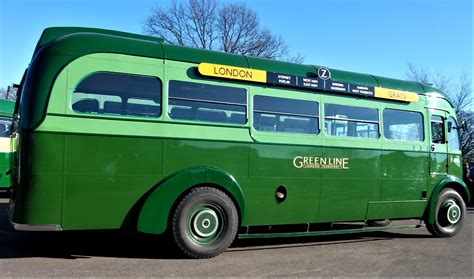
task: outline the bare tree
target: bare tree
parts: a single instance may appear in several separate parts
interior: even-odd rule
[[[408,79],[424,83],[430,83],[436,86],[440,90],[448,95],[454,107],[457,117],[459,125],[463,125],[465,129],[458,129],[460,139],[461,149],[464,161],[470,163],[474,163],[474,112],[472,107],[474,103],[472,91],[472,81],[468,75],[464,74],[456,78],[450,78],[439,73],[433,74],[429,71],[423,68],[417,67],[412,64],[408,64],[408,70],[406,75]]]
[[[293,56],[288,56],[288,48],[281,36],[274,35],[269,29],[260,27],[258,15],[244,4],[240,3],[219,3],[215,0],[189,0],[185,3],[173,0],[170,6],[166,8],[157,6],[152,10],[152,14],[145,20],[143,27],[145,33],[163,38],[168,43],[175,44],[244,55],[261,57],[273,59],[281,59],[296,63],[303,63],[304,57],[300,54]]]
[[[474,111],[462,111],[457,114],[458,121],[463,122],[466,129],[459,129],[459,133],[461,145],[461,149],[463,153],[463,160],[471,164],[474,163]]]
[[[428,71],[424,68],[420,68],[411,63],[408,63],[408,70],[406,74],[407,79],[423,83],[430,83],[430,75]]]
[[[297,53],[296,55],[290,56],[286,59],[286,61],[294,63],[301,64],[304,62],[305,58],[301,53]]]

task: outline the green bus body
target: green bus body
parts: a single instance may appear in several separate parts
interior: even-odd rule
[[[15,103],[15,101],[2,99],[0,102],[0,191],[7,189],[11,186],[12,179],[10,173],[9,175],[9,170],[11,170],[11,148],[10,129]]]
[[[461,154],[459,149],[451,149],[447,143],[432,144],[430,120],[432,114],[455,118],[453,107],[443,93],[428,85],[331,69],[331,80],[416,92],[420,101],[410,103],[288,88],[242,81],[205,77],[195,71],[199,64],[204,62],[304,76],[317,72],[318,66],[294,64],[170,45],[155,38],[106,30],[82,28],[50,28],[45,30],[36,49],[21,90],[18,130],[19,137],[16,162],[12,220],[20,229],[28,226],[43,229],[78,230],[132,228],[144,233],[161,234],[169,228],[171,214],[179,201],[192,189],[203,185],[220,189],[230,197],[237,208],[242,237],[251,233],[253,228],[274,225],[321,224],[337,222],[394,219],[427,218],[433,222],[437,194],[446,187],[456,189],[467,202],[471,195],[461,179]],[[255,95],[314,101],[319,104],[318,127],[324,127],[324,105],[328,103],[377,108],[381,135],[377,138],[327,136],[322,129],[317,135],[258,131],[254,128],[253,99]],[[157,77],[162,83],[161,114],[155,118],[78,113],[72,109],[72,96],[77,84],[92,74],[101,72]],[[246,120],[244,124],[211,123],[171,119],[168,104],[170,80],[244,89],[246,93]],[[419,141],[393,141],[385,138],[383,128],[383,111],[387,109],[420,112],[423,118],[423,139]],[[347,168],[297,168],[297,157],[347,158]],[[276,189],[283,185],[287,192],[285,202],[275,200]],[[448,123],[442,122],[447,132]]]

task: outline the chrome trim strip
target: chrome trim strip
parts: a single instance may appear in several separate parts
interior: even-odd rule
[[[22,231],[62,231],[62,229],[60,225],[50,224],[52,225],[35,225],[19,224],[12,222],[13,226],[14,226],[15,230]]]
[[[426,106],[424,107],[430,110],[437,111],[443,111],[449,113],[449,110],[440,108],[439,107],[431,106]],[[443,99],[445,100],[447,99],[441,98],[439,99]]]
[[[448,173],[442,172],[431,172],[430,175],[435,175],[433,176],[440,175],[448,175]]]

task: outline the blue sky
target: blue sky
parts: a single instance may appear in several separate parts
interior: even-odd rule
[[[453,78],[465,73],[472,77],[472,57],[473,53],[472,38],[473,24],[472,17],[473,9],[471,0],[312,0],[275,0],[269,1],[234,1],[243,2],[258,13],[262,25],[281,35],[294,53],[301,53],[305,58],[305,63],[323,65],[333,68],[404,79],[407,69],[407,63],[412,62],[416,65]],[[154,5],[169,5],[167,0],[0,0],[0,87],[4,87],[12,82],[19,83],[22,73],[29,63],[34,47],[44,28],[54,26],[83,26],[104,28],[137,33],[142,33],[142,23]]]

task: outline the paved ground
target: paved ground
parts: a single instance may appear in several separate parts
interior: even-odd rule
[[[470,207],[465,226],[459,235],[450,239],[437,239],[430,236],[425,229],[326,237],[275,240],[239,241],[225,253],[215,258],[207,260],[196,260],[180,259],[169,247],[164,240],[151,239],[143,236],[133,237],[116,232],[56,233],[32,233],[12,231],[7,219],[7,199],[0,199],[0,277],[7,276],[398,276],[451,276],[473,277],[473,224],[474,208]]]

